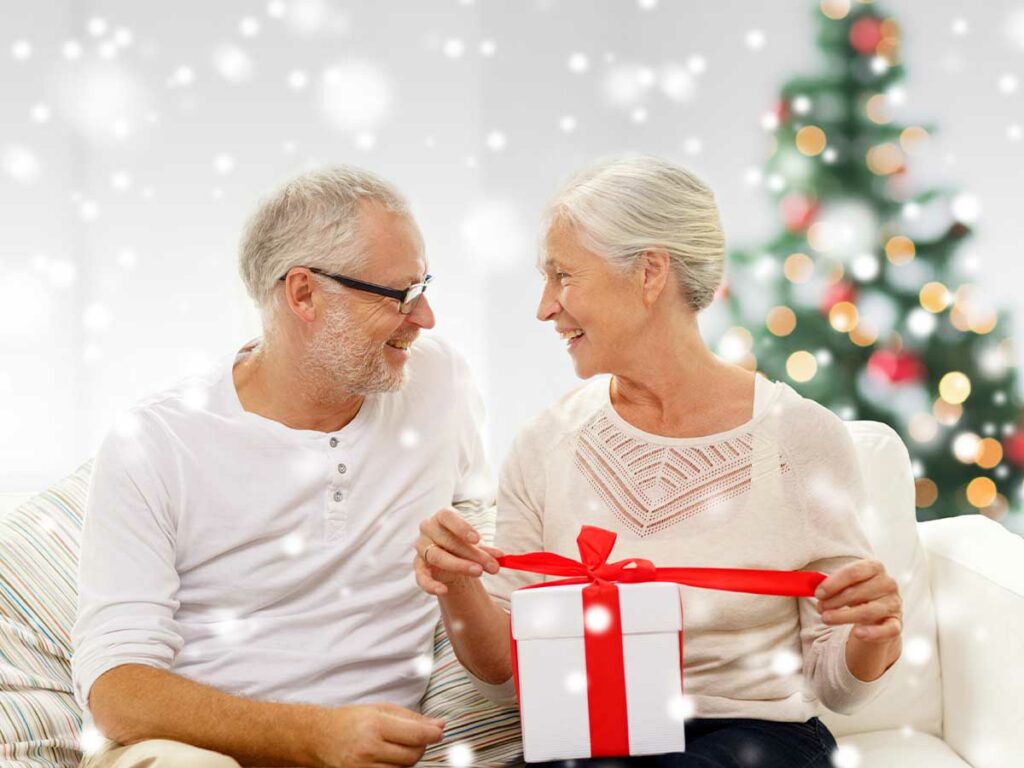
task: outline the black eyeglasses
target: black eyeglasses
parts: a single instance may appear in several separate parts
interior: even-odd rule
[[[400,290],[358,280],[340,275],[328,273],[317,268],[307,267],[311,272],[331,279],[347,287],[366,292],[398,300],[400,314],[407,315],[413,311],[420,298],[425,292],[428,285],[433,279],[433,275],[426,275],[422,282],[413,284],[404,290]],[[287,274],[278,279],[282,281],[286,280]]]

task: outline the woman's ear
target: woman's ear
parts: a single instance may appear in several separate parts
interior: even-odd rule
[[[663,292],[670,278],[670,258],[665,250],[650,250],[643,253],[640,262],[642,281],[642,294],[645,305],[649,307],[654,305]]]

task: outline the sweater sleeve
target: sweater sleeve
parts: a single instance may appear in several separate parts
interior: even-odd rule
[[[829,410],[812,401],[804,401],[805,414],[794,421],[800,422],[790,434],[791,440],[789,455],[794,464],[796,489],[804,510],[806,555],[804,568],[831,574],[846,564],[875,556],[860,523],[859,513],[865,502],[864,486],[853,441],[842,421]],[[803,599],[799,601],[804,677],[811,690],[828,709],[843,714],[851,714],[879,694],[889,683],[891,668],[875,681],[866,682],[854,677],[846,663],[846,646],[853,624],[825,625],[811,600]]]
[[[178,604],[179,577],[175,565],[175,528],[164,481],[158,477],[146,452],[153,436],[143,433],[128,435],[114,429],[103,442],[96,457],[84,517],[79,568],[78,608],[72,632],[73,647],[72,674],[76,701],[87,709],[90,690],[98,676],[117,666],[132,663],[168,669],[184,644],[174,619]]]

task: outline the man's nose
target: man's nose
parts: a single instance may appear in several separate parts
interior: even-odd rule
[[[422,294],[413,309],[408,316],[408,321],[424,329],[430,329],[434,327],[435,323],[435,316],[432,308],[426,295]]]

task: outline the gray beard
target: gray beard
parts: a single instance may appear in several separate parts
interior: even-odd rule
[[[404,366],[397,368],[391,365],[385,357],[384,345],[372,341],[361,332],[349,314],[339,306],[327,310],[324,324],[312,339],[300,369],[305,388],[320,402],[331,402],[348,395],[364,395],[397,391],[404,385],[406,377]]]

